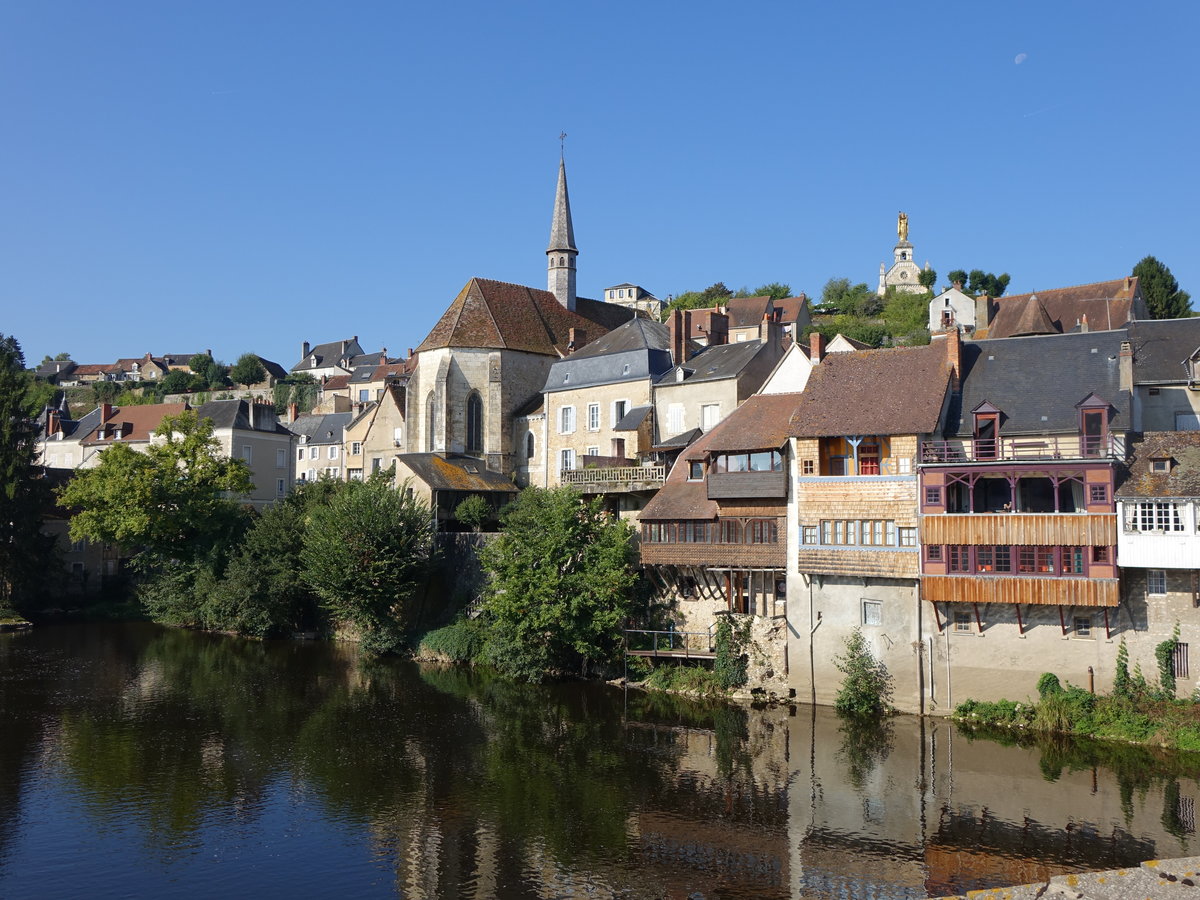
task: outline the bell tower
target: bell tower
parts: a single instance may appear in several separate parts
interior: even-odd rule
[[[560,163],[549,244],[547,251],[548,265],[547,290],[555,295],[562,306],[573,311],[576,306],[576,259],[578,251],[575,245],[565,170],[565,158],[560,155]]]

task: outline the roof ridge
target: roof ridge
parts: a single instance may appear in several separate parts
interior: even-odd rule
[[[1021,294],[1014,294],[1007,297],[1003,296],[991,298],[998,302],[1024,296],[1028,296],[1049,291],[1059,291],[1070,290],[1098,285],[1111,284],[1123,281],[1127,278],[1136,280],[1139,276],[1132,275],[1111,279],[1052,288],[1046,288],[1028,291]]]
[[[478,283],[485,280],[474,277],[470,281],[479,286],[480,293],[483,300],[483,305],[504,349],[508,349],[508,342],[503,330],[501,328],[492,311],[490,302],[487,299],[482,286]],[[464,309],[460,306],[459,314],[460,318]],[[465,308],[465,299],[463,306]],[[455,325],[457,328],[457,320]]]

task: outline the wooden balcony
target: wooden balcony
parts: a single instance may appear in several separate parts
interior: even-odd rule
[[[1117,579],[1062,577],[1047,578],[1035,577],[967,575],[951,576],[926,575],[920,580],[923,599],[938,603],[989,603],[1054,605],[1084,607],[1117,607],[1120,600],[1119,583]]]
[[[920,523],[920,539],[922,544],[1111,546],[1117,543],[1116,514],[1054,513],[996,513],[992,514],[949,514],[924,516]]]
[[[927,440],[921,443],[918,457],[923,465],[935,464],[940,465],[970,462],[1061,460],[1123,458],[1126,454],[1125,441],[1120,435],[1088,436],[1077,435],[1027,435],[986,439]]]
[[[783,499],[787,498],[787,474],[783,472],[766,471],[754,472],[741,472],[713,473],[707,476],[707,495],[709,499],[731,499],[754,498]]]
[[[618,493],[656,490],[662,487],[666,476],[666,467],[662,465],[653,466],[634,466],[591,468],[565,470],[560,473],[561,484],[573,485],[586,494]]]

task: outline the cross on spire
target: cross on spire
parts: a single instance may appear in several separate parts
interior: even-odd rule
[[[565,140],[568,134],[564,131],[559,134],[560,144],[560,156],[565,156]]]

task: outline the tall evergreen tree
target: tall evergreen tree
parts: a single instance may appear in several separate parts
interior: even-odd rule
[[[13,337],[0,334],[0,607],[21,605],[45,573],[44,567],[50,558],[51,541],[41,534],[40,528],[47,501],[46,485],[35,465],[35,433],[25,405],[29,377],[19,342]]]
[[[1191,315],[1190,294],[1182,290],[1168,267],[1153,256],[1146,256],[1133,267],[1132,275],[1137,277],[1151,317],[1155,319],[1167,319],[1187,317]]]

